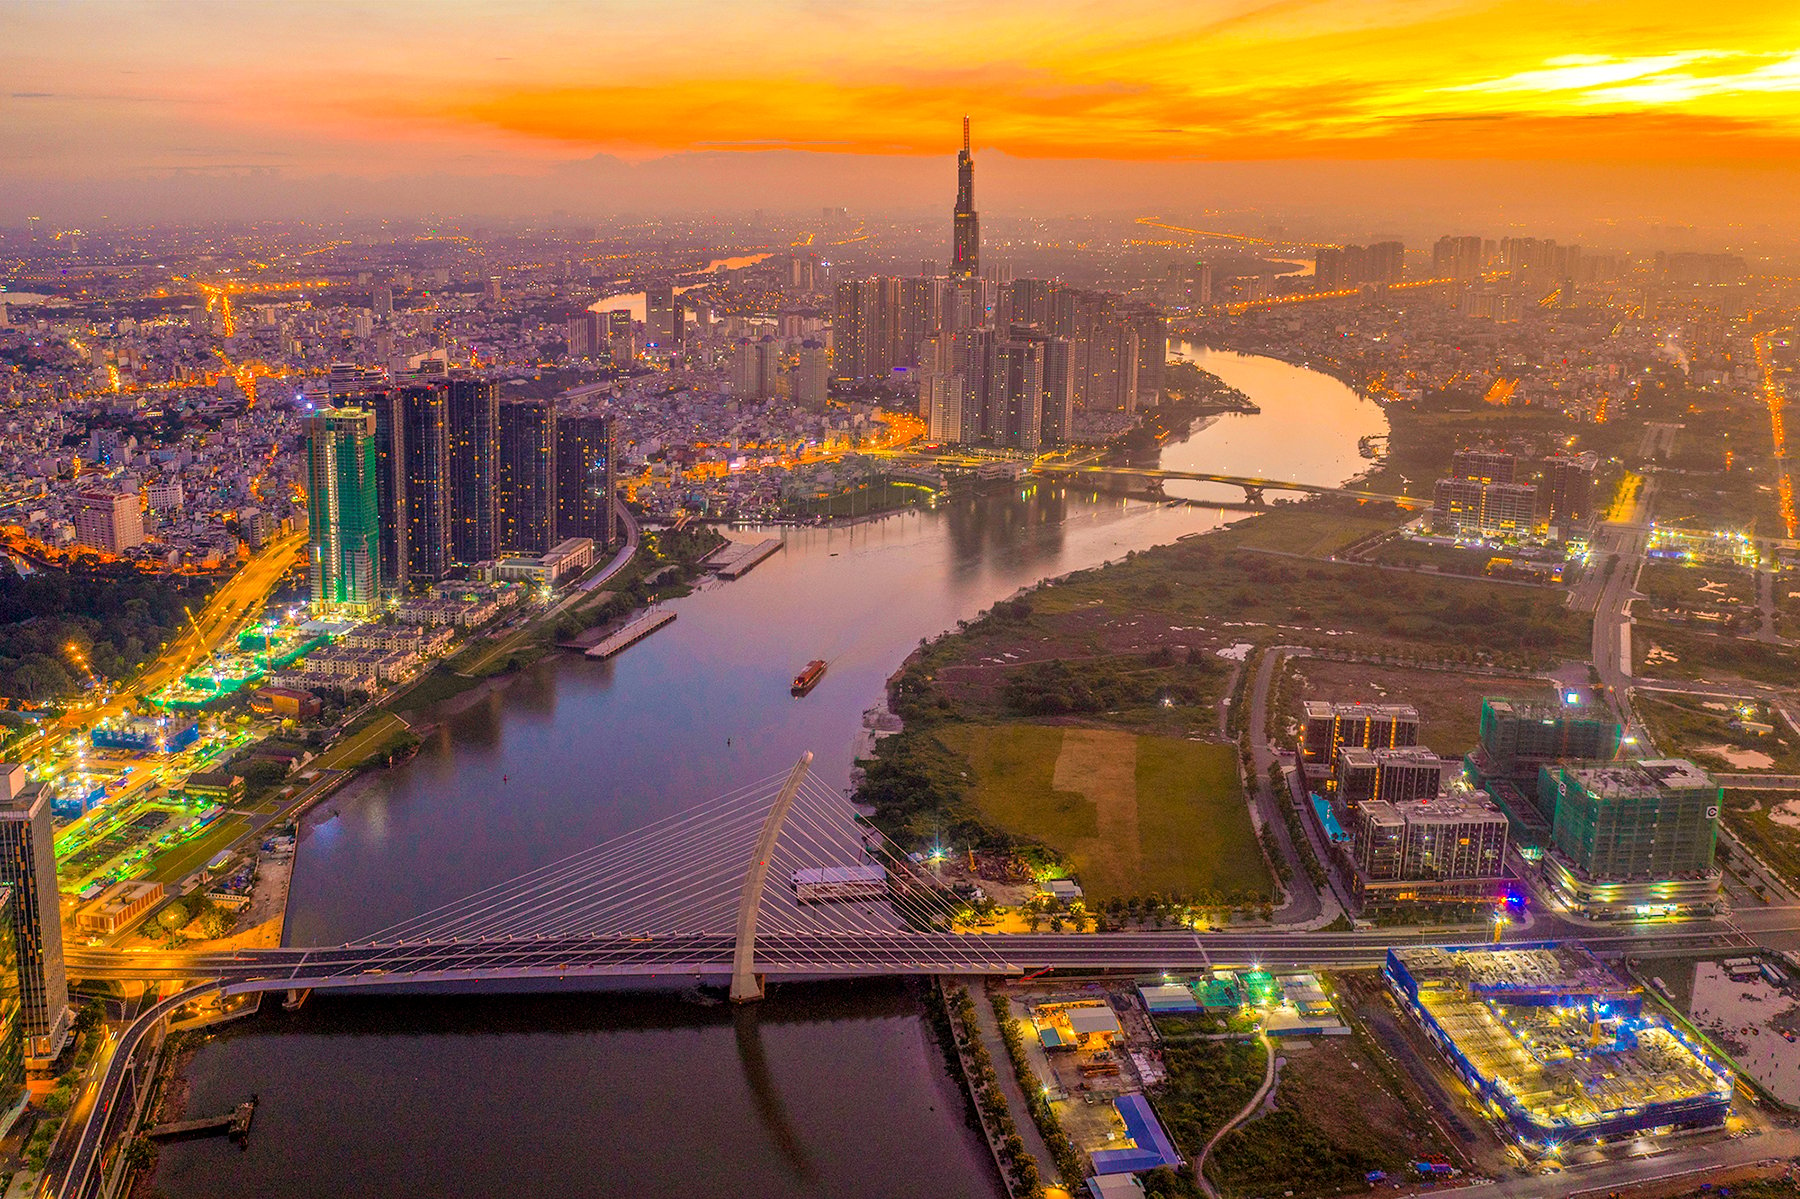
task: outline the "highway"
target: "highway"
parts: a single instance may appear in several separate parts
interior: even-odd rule
[[[302,530],[272,542],[223,583],[194,616],[193,623],[182,625],[156,660],[96,708],[71,710],[41,733],[40,739],[32,748],[33,753],[57,744],[65,735],[82,731],[132,706],[137,700],[179,678],[221,644],[241,622],[258,608],[293,562],[296,551],[304,544],[306,534]]]

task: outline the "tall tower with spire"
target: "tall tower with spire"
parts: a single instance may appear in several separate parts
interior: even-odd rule
[[[958,157],[958,193],[953,215],[953,250],[951,264],[951,275],[957,278],[973,278],[979,275],[979,218],[974,206],[973,187],[973,161],[970,144],[970,119],[966,114],[963,120],[963,145]]]

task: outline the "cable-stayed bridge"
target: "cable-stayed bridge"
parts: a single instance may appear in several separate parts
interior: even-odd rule
[[[1045,968],[1159,970],[1247,964],[1345,966],[1379,964],[1390,944],[1443,937],[1389,932],[1311,933],[1281,928],[1223,933],[994,934],[966,931],[966,905],[929,867],[901,852],[861,818],[847,799],[809,774],[810,754],[793,768],[341,946],[187,952],[69,949],[69,973],[80,978],[126,980],[210,980],[226,992],[596,978],[730,978],[733,1000],[760,999],[765,977],[811,978],[909,974],[1015,974]],[[1658,944],[1715,943],[1729,931],[1709,926],[1691,931],[1662,929]],[[1643,943],[1644,930],[1615,936],[1584,936],[1590,942]],[[836,898],[808,899],[795,880],[806,880]]]

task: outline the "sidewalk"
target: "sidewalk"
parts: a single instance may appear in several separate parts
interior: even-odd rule
[[[1038,1162],[1040,1178],[1048,1185],[1059,1177],[1056,1161],[1044,1142],[1019,1083],[996,1019],[986,987],[986,976],[964,976],[957,980],[968,988],[974,1004],[979,1035],[987,1050],[1018,1131],[1028,1150]]]

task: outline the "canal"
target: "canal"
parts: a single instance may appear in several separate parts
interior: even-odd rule
[[[690,987],[662,993],[316,997],[298,1013],[268,1012],[223,1033],[198,1052],[189,1071],[195,1111],[260,1095],[256,1132],[245,1151],[214,1141],[165,1147],[153,1183],[173,1199],[230,1196],[518,1195],[993,1196],[999,1187],[907,983],[776,986],[765,1004],[737,1012]],[[315,811],[303,829],[290,903],[289,944],[339,944],[782,769],[810,749],[820,778],[846,787],[866,709],[880,701],[885,680],[913,647],[1026,585],[1221,524],[1218,509],[1095,498],[1027,484],[1008,494],[947,501],[938,508],[847,527],[781,530],[784,549],[737,582],[709,585],[672,605],[679,619],[607,663],[561,654],[446,713],[413,762],[360,780]],[[1357,438],[1387,430],[1381,410],[1330,377],[1266,358],[1175,347],[1258,402],[1261,415],[1224,415],[1162,453],[1165,467],[1336,484],[1364,469]],[[789,696],[788,681],[811,658],[827,659],[827,675],[804,700]],[[1193,486],[1197,498],[1241,499],[1241,491]]]

